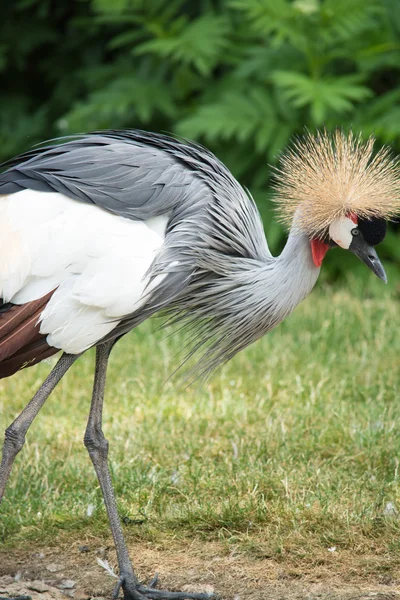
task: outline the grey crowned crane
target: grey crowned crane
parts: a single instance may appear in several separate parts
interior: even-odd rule
[[[120,579],[114,597],[122,590],[125,600],[209,598],[207,594],[164,591],[138,583],[127,549],[118,515],[107,459],[109,446],[102,432],[102,408],[109,353],[118,339],[153,314],[163,312],[169,321],[181,323],[191,339],[191,352],[200,352],[196,375],[204,375],[276,326],[309,294],[317,281],[325,252],[337,245],[357,255],[382,281],[387,279],[374,247],[385,235],[385,221],[400,212],[400,167],[385,148],[373,155],[373,143],[344,133],[307,135],[283,157],[276,178],[276,197],[283,221],[291,226],[287,243],[281,255],[273,258],[267,246],[261,219],[252,199],[217,158],[202,146],[168,136],[131,130],[94,132],[36,148],[6,163],[0,176],[0,299],[0,377],[7,377],[62,350],[61,358],[25,409],[6,430],[0,473],[0,500],[15,458],[23,446],[27,430],[48,397],[70,366],[90,347],[97,347],[92,401],[84,440],[100,483],[117,552]]]

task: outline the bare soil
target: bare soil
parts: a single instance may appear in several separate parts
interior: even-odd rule
[[[364,600],[391,600],[400,599],[400,571],[386,568],[384,557],[366,556],[356,558],[350,553],[333,553],[328,556],[314,557],[312,561],[280,561],[256,558],[226,550],[225,546],[216,542],[202,542],[198,540],[184,544],[175,542],[158,547],[148,544],[130,543],[130,549],[140,580],[149,581],[155,573],[159,574],[159,586],[170,590],[215,592],[221,600]],[[98,559],[105,561],[114,569],[116,564],[115,555],[111,542],[109,546],[101,546],[98,539],[81,539],[74,542],[46,548],[40,547],[20,548],[14,551],[0,551],[0,597],[28,595],[34,600],[65,600],[67,596],[78,600],[110,598],[116,580],[99,564]]]

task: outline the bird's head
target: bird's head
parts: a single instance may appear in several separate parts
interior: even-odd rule
[[[310,238],[313,263],[319,268],[329,248],[340,247],[350,251],[360,259],[381,279],[386,282],[386,274],[374,247],[385,238],[387,221],[400,213],[400,162],[392,157],[388,148],[384,146],[377,154],[373,153],[374,139],[370,138],[365,142],[351,133],[347,135],[337,130],[332,136],[323,131],[314,136],[310,134],[296,141],[292,148],[282,156],[280,168],[276,170],[275,190],[282,221]]]
[[[376,251],[375,246],[382,242],[386,236],[387,224],[386,220],[381,218],[367,219],[359,219],[354,215],[336,218],[328,228],[328,234],[323,240],[316,238],[311,238],[311,248],[313,261],[316,267],[320,267],[324,257],[329,248],[339,247],[350,251],[366,264],[377,276],[386,283],[387,279],[385,271]]]

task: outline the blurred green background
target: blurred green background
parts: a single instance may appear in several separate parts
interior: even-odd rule
[[[400,150],[400,0],[57,0],[3,0],[1,4],[0,41],[0,159],[6,159],[42,140],[57,136],[104,128],[139,128],[176,133],[201,142],[212,149],[230,168],[238,179],[252,191],[262,212],[271,249],[278,252],[284,240],[284,232],[274,221],[269,196],[270,164],[275,164],[279,153],[294,135],[321,127],[332,129],[337,126],[376,136],[379,144],[390,143],[396,153]],[[394,228],[379,252],[388,265],[390,281],[395,285],[400,273],[400,248]],[[349,263],[365,275],[365,267],[338,250],[326,260],[325,278],[332,280],[344,275]]]

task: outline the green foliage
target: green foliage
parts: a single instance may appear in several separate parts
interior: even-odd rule
[[[256,85],[247,91],[243,87],[242,94],[235,93],[231,90],[224,92],[216,102],[203,105],[195,113],[180,121],[177,131],[191,138],[205,137],[211,142],[234,139],[243,143],[250,139],[254,142],[256,149],[261,152],[265,150],[273,139],[273,134],[277,133],[275,119],[276,110],[273,102],[266,89],[259,85]]]
[[[221,16],[214,16],[206,13],[205,15],[191,21],[186,18],[176,19],[169,31],[160,32],[159,36],[139,45],[135,53],[139,55],[153,54],[163,59],[170,60],[172,64],[192,67],[205,77],[214,69],[222,52],[228,45],[227,34],[229,30],[229,23],[227,19]]]
[[[276,162],[276,157],[292,136],[308,128],[341,126],[377,136],[379,142],[389,142],[399,151],[400,119],[400,3],[396,0],[201,0],[83,0],[73,3],[68,0],[15,0],[3,6],[0,27],[0,155],[4,159],[48,137],[108,127],[117,128],[134,127],[173,132],[198,140],[211,148],[256,196],[263,214],[269,209],[267,187],[270,172],[266,164]],[[265,229],[279,242],[283,237],[269,221]]]
[[[359,77],[350,75],[330,77],[318,79],[297,72],[287,71],[275,71],[272,76],[273,81],[282,91],[283,96],[297,108],[309,107],[311,116],[316,125],[323,125],[330,112],[340,114],[351,110],[354,102],[358,102],[371,97],[372,93],[370,89],[358,83]]]

